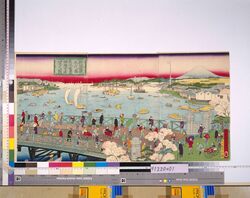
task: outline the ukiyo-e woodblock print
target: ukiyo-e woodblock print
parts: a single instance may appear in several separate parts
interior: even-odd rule
[[[15,86],[16,96],[16,109],[17,161],[75,161],[146,162],[187,161],[216,161],[229,160],[230,143],[230,92],[229,53],[187,53],[153,54],[25,54],[17,53],[15,66],[16,76]]]

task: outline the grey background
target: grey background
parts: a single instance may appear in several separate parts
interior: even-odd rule
[[[204,0],[198,1],[188,0],[104,0],[19,0],[16,2],[15,23],[15,51],[22,52],[82,52],[109,53],[138,52],[142,53],[167,52],[193,52],[216,51],[230,51],[231,79],[231,161],[220,163],[224,165],[250,165],[249,143],[250,123],[250,87],[250,1],[244,0]],[[250,169],[226,169],[226,182],[250,182]]]

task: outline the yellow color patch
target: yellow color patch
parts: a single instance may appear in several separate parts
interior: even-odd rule
[[[10,150],[14,150],[14,138],[10,138],[9,141],[9,148]]]
[[[82,162],[73,162],[72,165],[73,168],[80,168],[84,167],[84,163]]]

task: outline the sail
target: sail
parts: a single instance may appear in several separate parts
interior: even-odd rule
[[[84,85],[83,90],[83,94],[88,94],[88,85]]]
[[[80,93],[80,89],[76,89],[74,96],[74,104],[77,108],[78,102],[78,98]]]
[[[128,99],[132,100],[136,97],[133,95],[133,90],[131,85],[130,94],[128,97]]]
[[[70,93],[70,89],[67,89],[65,92],[64,99],[65,97],[65,101],[68,105],[69,104],[68,97]]]

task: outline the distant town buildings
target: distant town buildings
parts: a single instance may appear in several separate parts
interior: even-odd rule
[[[38,79],[18,79],[18,84],[17,91],[20,93],[30,92],[37,91],[44,89],[46,86],[55,87],[57,86],[56,83],[48,82],[50,81],[45,81]]]
[[[215,90],[203,90],[198,92],[197,92],[195,96],[195,99],[199,101],[210,101],[218,97],[220,97],[219,94],[219,92]]]
[[[171,87],[165,87],[161,88],[164,90],[173,91],[178,92],[180,96],[189,100],[193,100],[200,101],[208,102],[215,99],[223,99],[228,100],[230,94],[230,90],[228,86],[223,84],[219,84],[209,88],[192,88],[185,86],[178,85],[174,85]]]

